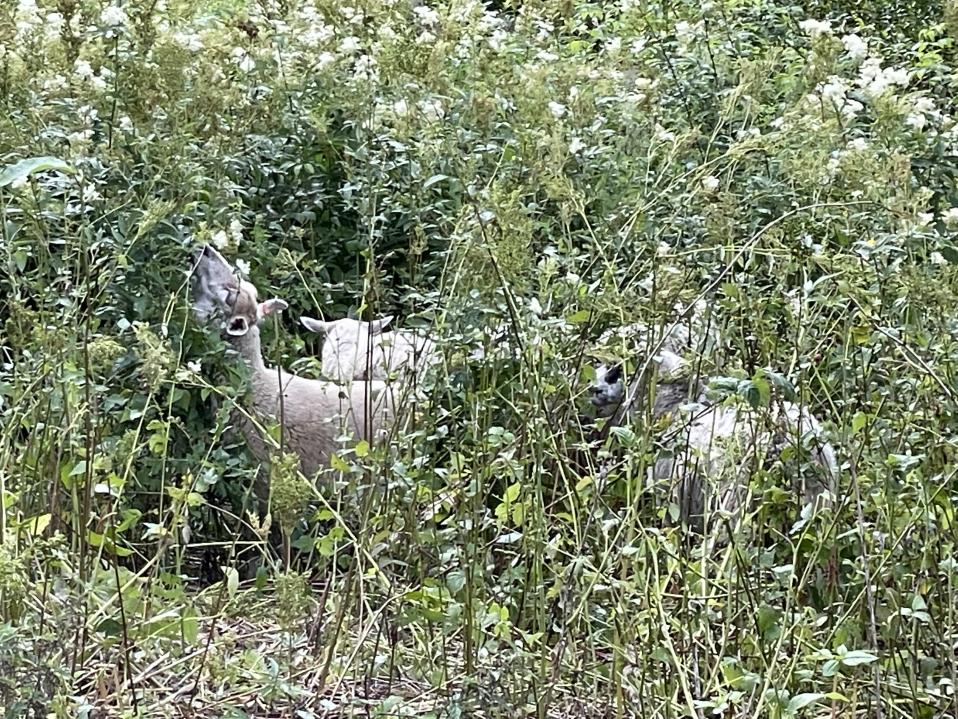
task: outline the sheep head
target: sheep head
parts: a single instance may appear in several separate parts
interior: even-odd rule
[[[236,270],[211,246],[206,244],[196,252],[193,259],[193,309],[199,321],[207,321],[212,317],[224,318],[225,333],[232,337],[243,337],[264,318],[269,315],[287,308],[288,304],[282,299],[272,298],[259,303],[255,286],[240,277]]]

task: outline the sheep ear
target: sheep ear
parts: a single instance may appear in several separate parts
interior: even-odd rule
[[[373,334],[378,334],[384,331],[389,324],[390,324],[394,317],[393,315],[389,315],[376,319],[369,322]]]
[[[272,314],[283,311],[288,308],[288,303],[282,299],[276,298],[271,298],[258,304],[257,315],[260,320]]]
[[[242,316],[237,316],[230,319],[227,324],[226,331],[229,336],[243,336],[247,334],[249,330],[249,324],[246,318]]]
[[[300,320],[301,324],[309,330],[321,334],[326,334],[331,328],[332,323],[319,320],[301,315]]]

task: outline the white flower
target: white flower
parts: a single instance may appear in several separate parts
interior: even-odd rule
[[[244,49],[239,47],[235,47],[231,54],[235,65],[245,72],[251,72],[255,67],[255,62],[251,56]]]
[[[129,116],[123,114],[118,120],[118,128],[123,132],[128,133],[132,133],[134,130],[134,126]]]
[[[926,213],[918,213],[916,227],[919,229],[924,228],[930,225],[934,220],[934,214],[930,212]]]
[[[908,114],[905,118],[904,123],[908,126],[920,131],[925,127],[926,121],[925,114],[913,112]]]
[[[439,23],[439,14],[433,9],[425,5],[421,5],[413,8],[413,12],[415,13],[417,21],[422,25],[428,27],[433,27]]]
[[[429,121],[434,122],[441,120],[445,115],[445,110],[440,100],[422,100],[416,105],[424,118]]]
[[[227,233],[223,230],[218,230],[210,239],[210,241],[215,248],[219,250],[225,249],[229,243],[229,239]]]
[[[249,264],[245,259],[237,258],[235,262],[237,268],[242,275],[248,277],[250,272],[250,268]]]
[[[94,74],[92,67],[88,61],[79,58],[75,61],[73,70],[75,75],[81,78],[92,78]]]
[[[234,218],[230,223],[228,229],[234,244],[238,246],[243,237],[243,226],[241,222],[238,218]]]
[[[354,36],[349,36],[344,38],[340,43],[339,50],[344,53],[352,53],[358,50],[361,46],[358,38]]]
[[[585,143],[577,136],[573,136],[569,144],[569,152],[573,155],[577,154],[586,147]]]
[[[197,374],[201,373],[201,363],[195,360],[191,360],[186,363],[187,369],[191,372]]]
[[[702,179],[702,185],[705,190],[709,192],[713,192],[719,187],[720,181],[717,177],[713,176],[708,176]]]
[[[100,23],[112,30],[123,27],[127,22],[128,19],[124,10],[116,5],[107,5],[100,14]],[[113,33],[107,33],[109,36]]]
[[[617,37],[613,37],[605,43],[604,48],[605,52],[612,54],[617,53],[621,48],[622,43],[621,38]]]
[[[930,260],[933,264],[941,266],[949,263],[943,256],[940,252],[934,251],[930,255]]]
[[[190,52],[197,52],[203,49],[203,45],[201,37],[197,34],[193,33],[174,33],[173,38],[174,42]]]
[[[54,32],[59,32],[63,25],[64,21],[63,15],[58,12],[51,12],[46,15],[45,21],[48,28]]]
[[[650,89],[656,83],[652,78],[644,77],[639,77],[634,80],[634,85],[637,90],[644,91]]]
[[[813,19],[807,19],[798,23],[800,28],[813,39],[823,35],[830,34],[832,30],[831,25],[828,21],[821,21]]]
[[[334,29],[319,20],[309,22],[308,28],[300,37],[301,41],[308,47],[315,47],[324,43],[331,39],[334,35]]]
[[[555,118],[560,118],[564,116],[567,112],[567,108],[560,103],[553,101],[548,102],[548,107],[550,111]]]
[[[406,100],[401,99],[393,103],[392,108],[393,113],[398,117],[403,117],[407,115],[409,110]]]
[[[862,60],[867,54],[867,43],[859,36],[855,34],[847,34],[842,37],[841,41],[848,56],[853,60]]]
[[[44,81],[42,88],[46,92],[53,92],[67,88],[67,80],[63,75],[57,74]]]
[[[942,218],[946,224],[950,227],[958,225],[958,207],[952,207],[947,210],[942,214]]]
[[[820,85],[819,91],[822,98],[840,107],[844,102],[848,88],[841,78],[833,75],[828,78],[826,82]]]
[[[492,32],[487,41],[489,48],[498,53],[502,51],[505,41],[509,36],[508,32],[500,28],[498,28]]]
[[[317,67],[321,69],[326,67],[334,63],[336,59],[336,55],[327,51],[320,54],[317,58]]]
[[[861,137],[857,137],[848,142],[848,150],[858,151],[860,152],[865,151],[868,147],[868,143],[866,139]]]

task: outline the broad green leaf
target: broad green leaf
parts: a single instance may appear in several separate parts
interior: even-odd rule
[[[824,698],[825,695],[821,693],[803,693],[793,696],[789,701],[786,710],[787,714],[793,714],[805,707]]]
[[[56,171],[71,175],[75,173],[75,169],[69,164],[57,158],[50,156],[28,158],[7,166],[0,172],[0,187],[4,187],[33,174],[48,171]]]
[[[852,667],[877,661],[878,657],[871,653],[863,650],[853,650],[841,657],[841,663],[847,666]]]

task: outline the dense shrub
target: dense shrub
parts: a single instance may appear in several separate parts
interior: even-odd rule
[[[200,712],[331,712],[375,704],[378,715],[484,715],[796,716],[802,713],[954,715],[955,443],[958,278],[954,7],[867,2],[847,16],[841,3],[525,3],[278,0],[243,2],[20,0],[0,6],[0,228],[0,696],[13,713],[163,713],[188,692]],[[577,426],[590,371],[583,351],[607,325],[639,319],[659,324],[696,299],[704,300],[724,339],[718,351],[695,359],[758,405],[776,400],[772,375],[822,418],[844,461],[838,502],[820,518],[800,517],[780,475],[756,472],[750,488],[762,502],[729,544],[707,554],[677,526],[669,492],[646,478],[662,429],[638,422],[594,438]],[[298,315],[395,314],[397,325],[430,328],[446,358],[405,430],[383,447],[361,447],[336,458],[325,493],[284,465],[274,466],[272,514],[254,497],[256,466],[227,428],[229,408],[244,396],[243,373],[188,311],[189,250],[202,241],[221,247],[261,290],[289,301],[289,314],[265,326],[268,359],[315,376],[318,339],[299,329]],[[238,550],[251,541],[266,560],[254,584],[240,586]],[[286,543],[279,552],[265,539],[280,526]]]

